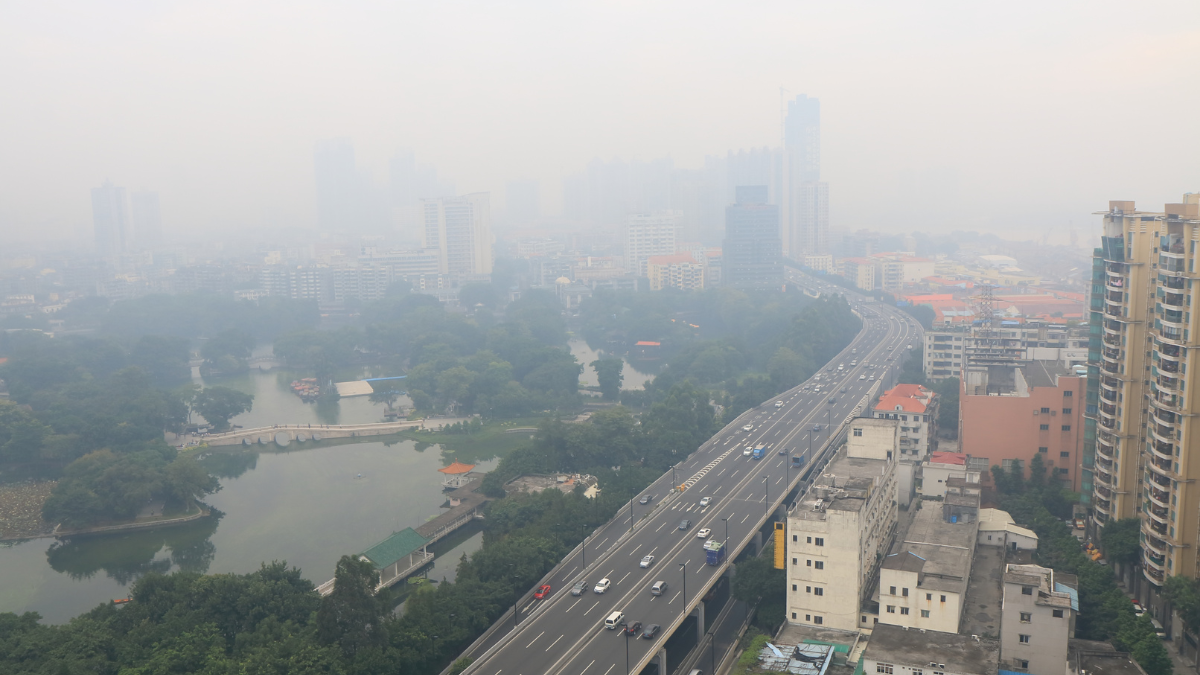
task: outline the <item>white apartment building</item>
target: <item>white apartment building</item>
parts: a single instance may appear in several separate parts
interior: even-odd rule
[[[624,259],[626,272],[638,276],[647,276],[647,261],[649,257],[672,255],[676,253],[676,243],[682,215],[680,211],[662,210],[651,213],[634,214],[627,217],[624,236]]]
[[[422,199],[419,212],[423,235],[423,247],[437,250],[439,257],[439,272],[461,277],[492,274],[494,237],[491,228],[489,204],[489,193],[474,193],[463,196]]]
[[[898,553],[886,556],[880,569],[878,593],[879,623],[956,634],[959,629],[978,531],[978,522],[946,522],[941,509],[931,504],[920,509],[914,517]]]
[[[808,491],[808,499],[796,505],[788,517],[787,572],[787,615],[789,622],[853,631],[860,628],[859,608],[881,553],[886,551],[897,521],[896,447],[898,439],[898,425],[895,421],[860,418],[852,423],[846,447],[841,449]]]
[[[1056,580],[1054,570],[1036,565],[1008,564],[1004,575],[1000,633],[1000,668],[1030,673],[1034,675],[1058,675],[1067,671],[1068,639],[1074,637],[1074,618],[1078,608],[1078,597],[1076,589]]]
[[[813,270],[820,272],[832,273],[836,272],[836,267],[834,259],[831,254],[811,254],[803,256],[803,264]]]
[[[874,418],[900,420],[900,441],[899,445],[901,457],[923,459],[929,455],[930,451],[936,449],[936,440],[939,397],[933,391],[921,385],[913,384],[899,384],[883,393],[873,409]]]
[[[978,485],[981,477],[980,471],[968,469],[967,464],[967,456],[962,453],[940,452],[934,451],[930,456],[927,462],[921,465],[922,478],[921,495],[929,497],[943,497],[946,493],[949,482],[953,478],[961,479],[964,483]]]
[[[1025,360],[1057,361],[1066,368],[1087,364],[1087,326],[1068,326],[1049,323],[1039,320],[1029,320],[1020,323],[1004,322],[993,333],[987,352],[988,358],[1001,358],[1014,361]],[[970,330],[954,331],[927,331],[924,336],[923,370],[926,376],[932,383],[951,377],[961,377],[962,364],[983,345]]]

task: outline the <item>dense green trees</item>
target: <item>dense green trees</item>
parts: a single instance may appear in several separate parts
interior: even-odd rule
[[[192,408],[217,430],[224,430],[229,428],[229,419],[250,410],[253,403],[253,396],[227,387],[213,386],[197,392],[191,402]]]
[[[237,329],[228,329],[213,336],[204,343],[199,352],[204,359],[200,372],[206,377],[240,373],[248,370],[248,360],[255,345],[255,339],[253,335]]]

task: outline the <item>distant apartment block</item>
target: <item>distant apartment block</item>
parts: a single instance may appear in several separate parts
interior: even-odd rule
[[[1057,361],[1064,369],[1087,364],[1087,326],[1072,326],[1035,319],[1001,321],[990,333],[985,346],[979,325],[955,330],[927,331],[924,336],[923,368],[928,380],[935,382],[951,377],[960,377],[965,359],[986,347],[988,352],[1013,361],[1024,360]]]
[[[324,268],[308,266],[278,265],[265,267],[261,270],[260,285],[267,295],[298,299],[322,300],[330,296],[326,284],[327,276]]]
[[[767,202],[768,188],[763,186],[737,186],[736,191],[736,203],[726,208],[725,238],[723,245],[723,273],[725,285],[742,288],[779,288],[783,282],[782,249],[778,207]]]
[[[655,291],[670,288],[680,290],[703,290],[705,281],[704,266],[687,253],[680,253],[672,255],[656,256],[650,256],[647,260],[647,274],[650,284],[650,290]]]
[[[633,214],[626,218],[624,234],[624,257],[626,270],[633,275],[643,277],[647,275],[647,260],[652,256],[663,256],[675,254],[681,213],[677,211],[664,210],[650,213]]]
[[[439,272],[459,278],[488,275],[492,273],[494,240],[491,225],[488,193],[474,193],[458,197],[445,197],[421,200],[419,209],[420,219],[423,229],[423,248],[437,250],[439,254]]]
[[[986,459],[990,466],[998,465],[1007,470],[1016,465],[1026,473],[1034,457],[1040,455],[1048,476],[1061,481],[1071,490],[1080,490],[1083,431],[1083,402],[1086,383],[1083,373],[1063,368],[1056,362],[1036,361],[1020,361],[1008,364],[994,363],[970,367],[966,372],[966,379],[960,386],[960,436],[962,449],[976,459]]]
[[[814,480],[805,500],[797,504],[788,514],[787,539],[787,619],[791,623],[854,631],[863,626],[859,611],[897,522],[896,448],[898,443],[898,424],[892,421],[861,418],[852,421],[847,444]]]
[[[803,265],[817,272],[834,273],[836,268],[833,256],[829,254],[812,254],[803,256],[802,261]]]
[[[898,420],[900,425],[899,452],[902,457],[924,459],[930,451],[936,449],[936,439],[938,408],[937,394],[923,386],[914,384],[900,384],[883,393],[873,409],[873,416],[878,419]]]
[[[868,292],[875,289],[875,275],[876,267],[874,261],[868,258],[845,258],[838,261],[839,268],[839,274],[860,289]]]
[[[928,672],[940,675],[994,675],[998,672],[999,644],[996,640],[974,635],[963,635],[941,632],[926,632],[920,629],[880,624],[873,631],[863,653],[861,670],[868,675],[916,675]]]
[[[124,252],[133,235],[129,199],[125,188],[115,186],[108,180],[103,185],[91,190],[92,212],[95,243],[102,254],[113,255]]]

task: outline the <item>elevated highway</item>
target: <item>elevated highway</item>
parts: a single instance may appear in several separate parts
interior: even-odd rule
[[[517,626],[510,613],[462,655],[476,659],[466,672],[475,675],[611,675],[638,671],[658,657],[660,674],[672,673],[663,645],[690,614],[699,613],[699,631],[704,627],[702,599],[743,549],[755,539],[791,490],[806,488],[806,475],[823,467],[840,440],[847,422],[863,410],[908,353],[907,346],[920,344],[920,327],[910,317],[883,305],[852,299],[864,321],[864,328],[846,349],[810,380],[743,414],[700,447],[692,456],[642,492],[652,500],[643,506],[636,498],[610,522],[600,528],[562,562],[547,582],[554,588],[546,600],[524,599],[517,609]],[[661,625],[658,635],[648,639],[625,638],[619,630],[606,630],[604,620],[612,611],[623,611],[627,621]],[[716,566],[705,565],[704,541],[696,533],[703,528],[711,529],[710,538],[728,541],[726,561]],[[745,447],[768,444],[767,455],[759,461],[744,455]],[[603,577],[613,582],[605,594],[595,594],[591,588]],[[577,580],[587,582],[588,589],[578,598],[568,591]],[[652,596],[650,588],[657,580],[668,584],[667,593]],[[791,469],[791,456],[805,457],[802,469]],[[644,555],[655,556],[648,569],[638,565]],[[687,529],[679,528],[682,519],[692,521]],[[685,491],[671,490],[678,484],[689,485]],[[819,284],[804,277],[800,283]]]

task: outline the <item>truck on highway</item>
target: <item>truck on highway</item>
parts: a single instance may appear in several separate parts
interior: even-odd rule
[[[791,458],[791,468],[799,468],[803,467],[807,459],[806,455],[793,455]]]
[[[706,564],[713,566],[719,565],[724,561],[726,553],[726,543],[723,541],[710,540],[704,543],[704,548],[706,552]]]
[[[758,444],[754,449],[752,453],[752,459],[757,460],[761,459],[765,456],[766,448],[765,444]]]

